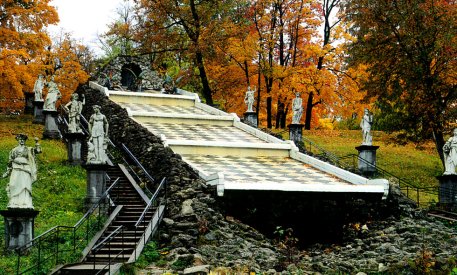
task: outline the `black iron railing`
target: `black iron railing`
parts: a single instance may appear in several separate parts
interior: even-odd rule
[[[98,200],[74,226],[56,226],[38,236],[23,246],[15,250],[17,257],[16,274],[43,274],[47,272],[57,265],[64,264],[76,261],[81,256],[81,252],[87,245],[91,239],[102,227],[110,211],[109,199],[109,192],[119,183],[119,177],[100,197]]]
[[[163,178],[161,182],[147,204],[134,226],[135,228],[135,240],[138,236],[139,232],[143,232],[142,236],[142,240],[144,245],[146,244],[150,237],[147,233],[146,228],[150,222],[146,218],[148,214],[152,214],[151,210],[153,207],[157,209],[158,204],[166,205],[167,194],[166,191],[166,178]],[[163,191],[165,192],[163,201],[158,201],[158,195]],[[135,248],[135,259],[137,259],[139,255],[137,255],[137,251]],[[163,217],[159,217],[159,222]],[[152,230],[150,233],[151,234],[155,233]]]
[[[93,257],[93,269],[100,269],[96,274],[101,274],[108,268],[108,274],[111,274],[111,265],[115,260],[119,258],[119,256],[124,254],[124,234],[125,226],[119,226],[111,233],[97,244],[91,249],[90,253]],[[97,268],[96,265],[97,261],[96,257],[102,248],[108,248],[108,259],[107,263],[103,266]],[[121,239],[122,247],[121,251],[114,255],[112,253],[111,247],[111,243],[118,235],[121,235]]]
[[[363,163],[366,167],[370,167],[375,171],[369,178],[385,178],[392,182],[396,183],[409,199],[413,201],[419,206],[427,207],[436,202],[438,194],[438,187],[436,186],[424,187],[403,178],[399,177],[376,165],[374,165],[370,162],[362,158],[355,154],[351,154],[343,156],[338,156],[326,150],[307,138],[303,138],[303,145],[299,147],[301,152],[312,156],[332,164],[338,167],[356,174],[363,175],[363,172],[359,170],[359,163]]]

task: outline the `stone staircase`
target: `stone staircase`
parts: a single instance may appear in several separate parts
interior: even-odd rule
[[[107,172],[108,178],[115,179],[119,178],[116,184],[109,193],[112,211],[105,224],[103,229],[96,234],[84,251],[80,262],[75,264],[66,265],[52,274],[109,274],[114,273],[120,268],[122,264],[136,261],[149,238],[157,228],[164,211],[164,206],[153,207],[149,210],[144,212],[149,202],[149,198],[144,193],[131,176],[124,165],[119,165],[115,166],[111,166]],[[142,216],[145,219],[138,223]],[[110,188],[109,184],[106,188]]]
[[[280,140],[257,129],[242,123],[236,114],[229,114],[202,103],[197,95],[181,90],[175,95],[162,94],[156,91],[148,91],[140,93],[134,92],[109,91],[95,83],[91,82],[91,87],[102,91],[113,101],[126,109],[131,118],[141,124],[154,134],[160,136],[165,146],[169,146],[175,153],[180,154],[185,161],[198,172],[201,178],[211,185],[216,185],[218,195],[223,196],[225,192],[235,191],[270,191],[329,193],[347,193],[368,194],[384,198],[388,195],[389,183],[384,179],[377,179],[371,180],[342,169],[308,155],[301,154],[293,142]]]

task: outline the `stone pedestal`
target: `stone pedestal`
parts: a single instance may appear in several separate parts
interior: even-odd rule
[[[8,250],[13,250],[17,248],[21,247],[30,242],[34,237],[34,220],[37,215],[40,212],[33,209],[10,208],[7,210],[0,210],[0,214],[4,217],[5,235],[5,248]]]
[[[43,135],[43,139],[59,139],[61,138],[61,134],[58,127],[57,122],[58,112],[56,111],[43,110],[43,114],[45,117],[45,129]]]
[[[457,205],[457,175],[453,174],[455,175],[446,175],[438,176],[437,178],[439,181],[439,203],[445,205]]]
[[[303,129],[304,125],[302,124],[290,124],[288,125],[289,129],[289,140],[293,141],[297,146],[301,144],[303,139]]]
[[[101,195],[105,192],[106,188],[106,172],[110,166],[105,164],[84,164],[83,166],[87,172],[87,176],[85,206],[87,210],[100,199]]]
[[[33,123],[36,124],[45,124],[45,119],[43,113],[43,109],[44,101],[42,100],[40,101],[33,101],[33,110],[34,118]]]
[[[244,115],[244,122],[249,125],[257,128],[258,123],[258,119],[257,114],[256,112],[245,112]]]
[[[80,165],[83,163],[82,150],[82,145],[85,140],[85,134],[83,133],[67,133],[64,135],[67,142],[67,146],[68,160],[69,164],[74,165]]]
[[[376,172],[376,151],[379,147],[380,146],[366,145],[360,145],[362,146],[355,147],[358,151],[359,160],[358,161],[358,168],[360,172],[361,172],[363,176],[369,177],[373,176]]]
[[[27,114],[33,114],[34,110],[33,102],[35,98],[35,97],[34,93],[24,93],[25,104],[24,113]]]

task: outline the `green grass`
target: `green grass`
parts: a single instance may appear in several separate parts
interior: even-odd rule
[[[33,185],[33,203],[36,210],[41,211],[35,220],[35,237],[40,234],[57,225],[73,226],[84,214],[83,205],[85,195],[86,181],[86,172],[80,167],[70,166],[66,164],[67,154],[65,146],[62,141],[47,140],[40,140],[43,152],[37,155],[38,175],[38,179]],[[33,137],[42,138],[43,126],[32,124],[32,117],[28,116],[10,117],[0,116],[0,122],[1,126],[0,133],[0,173],[2,174],[6,169],[9,151],[17,145],[14,134],[19,133],[24,133],[28,135],[27,146],[34,146]],[[16,261],[16,257],[8,255],[4,251],[0,256],[0,274],[12,274],[14,265]],[[8,200],[5,188],[9,179],[0,179],[0,209],[6,209]],[[4,248],[4,221],[0,217],[0,245]]]
[[[373,132],[373,145],[380,146],[377,152],[377,166],[400,178],[419,186],[423,187],[438,186],[437,176],[442,174],[443,168],[433,143],[430,142],[423,144],[419,147],[413,144],[400,145],[396,145],[387,133],[379,132]],[[304,131],[302,135],[323,148],[341,157],[346,155],[358,153],[355,147],[361,145],[362,138],[361,131],[353,130],[313,130],[309,131]],[[433,200],[437,201],[437,197],[427,197],[427,200]]]

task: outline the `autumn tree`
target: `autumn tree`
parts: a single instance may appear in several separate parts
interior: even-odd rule
[[[332,50],[332,33],[336,25],[337,25],[341,19],[335,18],[335,11],[338,7],[341,1],[339,0],[322,0],[319,8],[321,17],[323,18],[322,42],[322,52],[318,55],[316,67],[318,72],[322,72],[322,74],[333,78],[334,77],[327,72],[323,72],[324,68],[326,55]],[[311,129],[311,124],[313,109],[316,105],[321,104],[324,97],[321,96],[322,91],[321,86],[322,81],[318,81],[313,89],[308,91],[308,97],[306,101],[305,120],[305,129]]]
[[[313,9],[313,1],[299,0],[260,0],[253,3],[254,12],[253,17],[254,26],[257,31],[258,41],[258,56],[259,72],[263,75],[267,97],[266,100],[267,124],[268,129],[272,127],[272,106],[273,90],[275,86],[277,90],[277,97],[286,90],[290,92],[294,84],[290,82],[291,77],[299,72],[299,69],[310,65],[307,61],[310,57],[313,46],[312,38],[319,23]]]
[[[213,41],[224,36],[224,27],[223,22],[229,20],[230,10],[235,1],[199,0],[167,1],[159,0],[155,1],[137,0],[137,14],[139,23],[138,30],[138,34],[141,38],[141,48],[143,54],[147,53],[151,54],[160,53],[173,53],[180,56],[177,58],[183,58],[191,60],[195,65],[198,70],[198,75],[200,79],[201,90],[207,104],[213,105],[213,93],[209,81],[205,64],[206,57],[213,53]]]
[[[41,71],[42,67],[37,57],[45,50],[45,46],[51,41],[43,29],[50,24],[54,24],[58,22],[58,16],[55,8],[49,5],[50,0],[21,1],[9,0],[4,0],[0,6],[0,69],[1,73],[0,82],[0,99],[3,106],[7,106],[11,103],[11,99],[23,98],[24,91],[31,91],[37,74]]]
[[[137,54],[138,44],[135,39],[135,27],[137,24],[135,17],[135,11],[128,1],[117,8],[116,13],[117,19],[108,25],[108,30],[106,33],[99,35],[99,42],[107,60],[111,60],[119,55],[132,55]]]
[[[85,46],[71,38],[70,34],[61,32],[59,35],[53,38],[53,42],[42,55],[41,58],[42,62],[47,73],[46,77],[48,81],[53,77],[62,95],[61,103],[69,101],[72,94],[80,84],[87,82],[89,76],[85,69],[83,64],[89,67],[92,66],[93,62],[90,52]]]
[[[351,31],[357,39],[349,48],[349,61],[351,65],[365,64],[369,76],[363,84],[363,88],[373,97],[377,98],[377,105],[386,117],[385,123],[396,122],[390,128],[401,129],[417,140],[433,137],[441,160],[443,159],[444,132],[449,121],[456,118],[451,115],[455,107],[457,96],[456,91],[457,77],[456,73],[457,31],[456,2],[444,0],[414,0],[410,1],[388,0],[375,1],[363,0],[351,0],[346,3],[344,12],[353,25]]]

